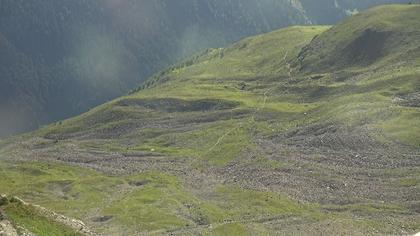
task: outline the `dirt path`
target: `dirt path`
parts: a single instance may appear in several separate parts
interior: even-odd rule
[[[249,122],[251,122],[250,123],[255,121],[255,115],[263,109],[265,108],[267,101],[269,97],[268,94],[272,89],[273,88],[270,88],[263,93],[263,101],[262,105],[258,106],[254,113],[252,115]],[[224,138],[236,130],[242,128],[243,124],[243,122],[239,122],[237,126],[229,130],[220,137],[219,138],[215,144],[207,151],[210,152],[215,148],[222,142]]]
[[[272,88],[268,88],[263,94],[263,101],[262,105],[258,106],[254,113],[252,115],[250,119],[250,122],[254,122],[255,120],[255,115],[259,112],[265,108],[267,101],[269,98],[268,94],[274,89]],[[210,152],[222,142],[224,138],[235,130],[241,128],[243,124],[241,121],[238,125],[238,127],[236,127],[228,131],[220,137],[217,141],[208,151],[209,152]],[[288,74],[290,81],[292,78],[292,71],[291,64],[287,61],[288,51],[287,51],[284,56],[283,59],[285,61],[287,70],[288,70]]]
[[[287,61],[288,51],[287,51],[284,56],[283,59],[286,64],[287,72],[288,70],[288,74],[290,81],[292,78],[292,71],[293,71],[290,63]]]
[[[241,126],[241,122],[239,127],[234,127],[236,128],[231,129],[221,136],[217,141],[208,151],[209,152],[211,152],[215,148],[222,142],[225,137],[237,129],[239,129]]]

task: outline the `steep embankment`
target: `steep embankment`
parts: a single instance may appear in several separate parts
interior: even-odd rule
[[[86,226],[85,226],[83,222],[77,220],[71,219],[48,210],[39,206],[29,204],[16,197],[8,197],[5,195],[0,195],[0,234],[7,236],[17,236],[50,235],[87,236],[92,236],[97,235]]]
[[[375,8],[333,27],[293,27],[246,39],[224,49],[213,49],[156,75],[143,86],[131,94],[98,107],[80,116],[47,127],[26,135],[1,142],[1,185],[5,192],[23,197],[59,212],[82,220],[105,234],[120,232],[131,234],[195,234],[199,233],[256,235],[277,232],[288,234],[408,234],[419,229],[419,143],[420,111],[418,106],[420,65],[419,52],[414,46],[420,44],[419,27],[420,6],[392,6]],[[380,51],[373,55],[363,47],[371,42],[371,33],[388,37],[377,37]],[[402,38],[406,43],[393,43]]]

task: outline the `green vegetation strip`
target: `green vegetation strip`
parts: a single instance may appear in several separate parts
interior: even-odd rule
[[[40,236],[46,235],[51,236],[81,236],[82,234],[75,232],[75,230],[56,222],[42,215],[37,209],[30,205],[24,205],[19,202],[11,202],[2,207],[7,218],[19,231],[19,226],[30,232]]]

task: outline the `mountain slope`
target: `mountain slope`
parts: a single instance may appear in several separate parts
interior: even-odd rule
[[[341,20],[346,17],[364,10],[377,5],[386,4],[398,3],[405,4],[410,2],[403,0],[396,1],[370,0],[363,1],[353,0],[321,0],[317,1],[305,0],[298,0],[298,5],[300,5],[308,19],[310,19],[312,23],[317,24],[333,24]]]
[[[65,1],[3,0],[0,9],[0,33],[2,37],[1,48],[12,47],[17,56],[4,53],[0,54],[0,88],[8,92],[1,93],[4,103],[0,108],[0,113],[5,114],[0,129],[0,136],[32,129],[47,123],[79,114],[94,106],[126,93],[154,73],[184,57],[209,47],[220,47],[247,36],[266,32],[289,25],[314,23],[331,24],[344,17],[348,9],[363,9],[376,4],[390,2],[386,0],[369,1],[325,0],[314,5],[312,1],[266,0],[235,0],[231,1],[211,0],[202,1],[194,0],[173,1],[167,0],[152,1],[148,0]]]
[[[32,86],[33,83],[32,78],[37,77],[35,68],[30,59],[18,52],[5,37],[0,32],[0,72],[1,76],[0,97],[0,133],[11,133],[16,131],[23,132],[26,125],[33,126],[37,126],[37,120],[42,120],[42,118],[38,116],[37,111],[42,111],[42,106],[39,102],[43,99],[38,94],[39,91],[36,86]],[[35,121],[30,119],[25,119],[28,117],[36,117]],[[20,71],[19,75],[14,74],[18,70]]]
[[[210,50],[157,74],[141,87],[130,94],[95,108],[80,116],[54,124],[29,134],[1,141],[0,184],[6,193],[20,196],[66,215],[80,219],[104,234],[194,234],[232,235],[300,234],[321,235],[411,234],[419,229],[419,197],[420,111],[418,106],[420,61],[410,59],[420,57],[419,50],[412,50],[420,41],[418,24],[411,24],[420,14],[420,6],[392,5],[369,10],[333,27],[317,26],[293,27],[245,39],[229,47]],[[362,49],[355,60],[345,60],[347,45],[370,43],[370,37],[349,34],[349,26],[353,32],[376,32],[379,24],[381,32],[390,32],[391,40],[404,39],[410,43],[390,44],[385,39],[383,45],[393,45],[392,49],[384,47],[371,63],[359,64],[354,62],[366,60]],[[407,63],[396,63],[395,58],[407,58]],[[402,30],[394,25],[411,25]],[[316,51],[318,44],[329,46]],[[326,65],[313,58],[326,62],[337,61]]]
[[[395,5],[391,7],[381,7],[375,8],[365,13],[359,14],[350,20],[342,22],[339,26],[333,29],[312,41],[311,44],[304,48],[299,56],[299,61],[301,69],[306,69],[320,72],[326,69],[333,70],[341,70],[345,68],[355,70],[361,67],[372,69],[373,65],[377,69],[390,65],[405,66],[403,64],[414,64],[418,62],[417,56],[420,49],[416,41],[411,39],[419,37],[419,32],[416,24],[420,19],[415,8],[409,6],[399,5]]]
[[[199,1],[193,0],[172,2],[167,0],[153,1],[124,0],[120,1],[87,1],[83,0],[71,1],[20,1],[3,0],[0,9],[0,32],[3,36],[0,47],[12,47],[19,56],[0,53],[1,60],[6,62],[0,64],[0,87],[7,89],[9,93],[1,93],[7,99],[9,107],[2,107],[1,113],[35,122],[24,122],[4,121],[5,128],[0,129],[0,135],[36,128],[41,124],[75,115],[93,106],[125,93],[143,81],[152,74],[180,58],[208,47],[214,47],[227,44],[246,36],[265,32],[292,24],[302,24],[306,22],[304,16],[285,1],[260,0],[256,1]]]

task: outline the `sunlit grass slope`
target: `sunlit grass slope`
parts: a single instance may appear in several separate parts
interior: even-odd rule
[[[113,221],[97,224],[101,219],[93,219],[97,225],[97,230],[106,234],[122,232],[163,232],[179,228],[196,227],[198,221],[205,229],[210,225],[221,225],[226,221],[241,221],[245,215],[250,221],[263,216],[267,217],[274,216],[295,216],[304,217],[310,220],[317,219],[322,215],[317,206],[301,205],[280,195],[275,193],[246,190],[230,186],[220,186],[215,189],[211,197],[205,200],[190,193],[183,187],[175,176],[157,172],[152,172],[123,176],[108,176],[95,171],[56,164],[28,163],[17,165],[1,162],[2,171],[0,183],[3,191],[16,195],[23,196],[27,199],[64,214],[88,221],[98,215],[102,215],[104,220],[108,215]],[[51,222],[47,224],[48,219],[38,214],[30,207],[15,203],[11,203],[5,207],[5,212],[12,221],[39,235],[50,235],[60,229],[58,224]],[[64,233],[65,227],[61,226]]]
[[[84,235],[76,231],[80,229],[74,229],[56,221],[42,214],[39,209],[31,205],[27,205],[12,197],[2,198],[0,204],[0,213],[1,211],[0,220],[5,219],[9,221],[16,230],[19,235],[25,235],[24,233],[28,232],[32,233],[36,235],[67,236],[80,236]]]

